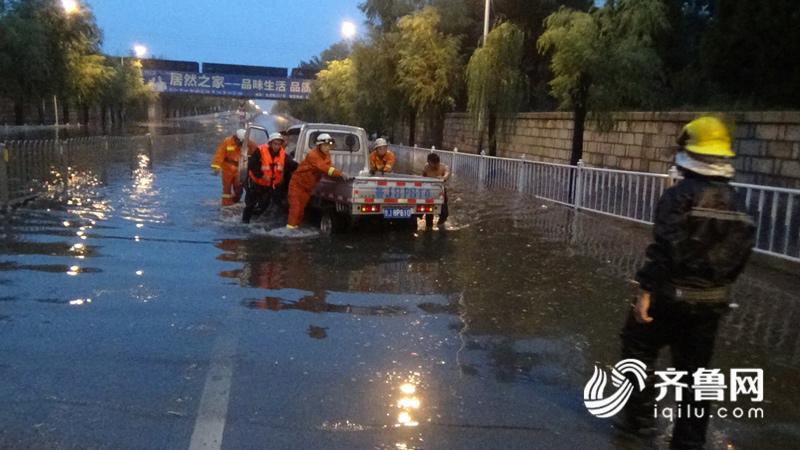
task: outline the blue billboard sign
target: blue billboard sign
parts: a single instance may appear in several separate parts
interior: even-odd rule
[[[151,85],[155,92],[206,95],[217,96],[240,97],[255,99],[295,100],[308,100],[311,90],[311,80],[279,77],[252,76],[246,75],[184,72],[178,71],[144,69],[143,74],[145,84]]]

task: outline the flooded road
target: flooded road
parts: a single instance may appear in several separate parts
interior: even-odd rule
[[[14,212],[0,233],[0,447],[59,448],[234,448],[418,449],[649,448],[649,443],[616,436],[608,421],[591,417],[583,405],[583,389],[596,364],[604,368],[619,361],[619,332],[629,306],[628,279],[641,261],[649,230],[608,219],[581,214],[531,198],[476,190],[455,180],[451,189],[451,222],[448,230],[371,230],[329,238],[317,237],[310,223],[303,239],[272,237],[267,230],[284,225],[279,218],[246,226],[239,224],[241,206],[219,211],[219,182],[208,169],[212,148],[190,147],[143,151],[76,166],[69,194],[44,197]],[[764,419],[712,419],[709,448],[791,449],[799,441],[800,357],[800,281],[793,275],[752,265],[737,287],[735,304],[719,334],[714,368],[762,367],[765,379]],[[669,447],[662,435],[656,448]],[[670,364],[666,351],[660,366]]]

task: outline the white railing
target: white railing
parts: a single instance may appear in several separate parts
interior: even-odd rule
[[[575,208],[646,224],[652,224],[658,199],[679,177],[674,167],[669,174],[661,174],[589,167],[580,163],[576,166],[507,158],[495,157],[405,146],[392,146],[397,150],[398,161],[406,170],[416,173],[421,172],[429,152],[435,152],[451,169],[452,177],[474,185],[478,189],[494,189],[514,191]],[[742,193],[748,211],[753,217],[758,229],[755,251],[800,263],[800,190],[738,183],[731,184]]]

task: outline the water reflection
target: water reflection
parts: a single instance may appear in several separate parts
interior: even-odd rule
[[[388,305],[386,306],[377,306],[346,304],[335,304],[327,302],[327,292],[321,292],[306,296],[297,301],[293,301],[274,297],[266,297],[254,300],[245,300],[244,305],[249,308],[274,311],[289,310],[297,310],[315,313],[340,313],[357,315],[378,316],[391,316],[404,315],[408,313],[407,309],[401,306]]]

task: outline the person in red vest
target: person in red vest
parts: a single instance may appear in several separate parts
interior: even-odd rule
[[[285,142],[281,133],[271,133],[267,144],[261,144],[248,160],[248,182],[245,199],[245,206],[242,218],[243,223],[249,223],[253,216],[259,216],[276,200],[275,196],[284,181],[284,173],[287,161],[287,157],[284,146]]]

